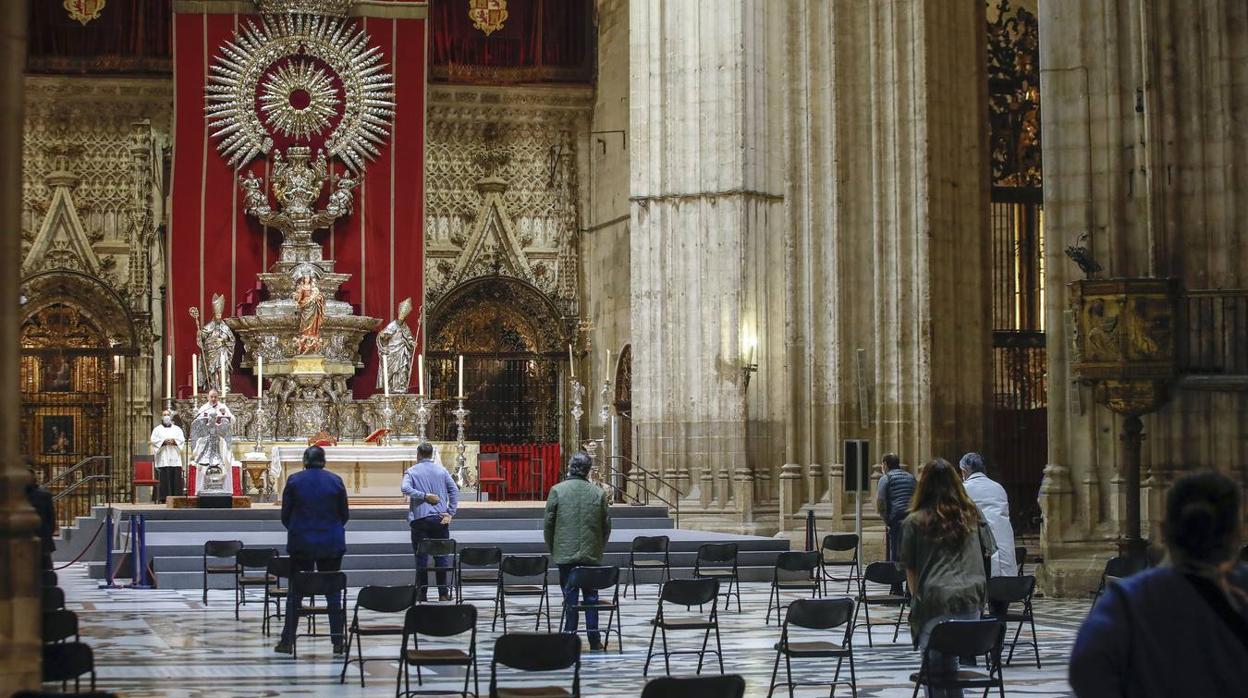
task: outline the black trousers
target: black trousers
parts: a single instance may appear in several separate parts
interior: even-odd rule
[[[411,543],[416,563],[416,582],[418,589],[418,599],[424,601],[427,595],[428,581],[428,561],[429,555],[417,552],[420,542],[426,538],[435,539],[449,539],[449,525],[440,523],[439,517],[426,517],[410,521]],[[438,568],[436,575],[440,598],[450,597],[450,591],[447,582],[447,570]],[[450,562],[449,556],[435,556],[435,566],[445,568]]]
[[[182,471],[181,467],[161,467],[156,469],[159,482],[156,494],[156,501],[159,503],[165,503],[168,496],[184,496],[184,485]]]
[[[887,524],[886,530],[887,544],[887,560],[895,562],[900,561],[900,550],[902,523],[904,519],[900,519],[892,523]],[[902,585],[896,584],[890,588],[890,593],[894,595],[899,595],[903,593]]]
[[[282,643],[289,644],[293,641],[297,628],[299,610],[302,606],[302,596],[296,592],[294,581],[294,573],[315,571],[320,572],[336,572],[341,570],[342,555],[326,558],[313,558],[291,555],[292,576],[286,600],[286,613],[281,639]],[[336,646],[344,642],[345,610],[341,608],[341,599],[338,594],[326,596],[332,641]]]

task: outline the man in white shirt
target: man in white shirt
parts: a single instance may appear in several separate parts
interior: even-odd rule
[[[959,464],[967,493],[978,507],[992,531],[998,547],[991,560],[991,576],[1012,576],[1017,574],[1017,567],[1014,549],[1014,535],[1009,516],[1009,504],[1007,494],[1001,485],[987,477],[983,459],[980,454],[972,452],[964,455]]]
[[[181,449],[185,442],[184,432],[180,427],[172,423],[172,415],[168,409],[162,412],[162,422],[153,429],[149,440],[153,449],[154,465],[159,481],[156,500],[163,504],[168,496],[181,496],[183,492],[182,463]]]

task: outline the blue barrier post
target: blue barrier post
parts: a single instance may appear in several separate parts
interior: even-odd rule
[[[104,582],[98,588],[120,588],[113,581],[113,553],[114,531],[113,509],[109,506],[106,513],[105,530],[106,536],[105,545],[106,549],[105,570]]]

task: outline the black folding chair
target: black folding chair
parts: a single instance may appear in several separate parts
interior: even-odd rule
[[[448,590],[458,588],[457,580],[453,578],[458,571],[457,554],[457,542],[453,539],[442,539],[424,538],[418,544],[415,552],[429,555],[429,564],[426,569],[425,578],[415,580],[418,601],[423,604],[427,597],[428,582],[430,575],[434,577],[435,587],[437,573],[441,572],[447,575],[447,582]],[[445,564],[441,565],[436,562],[436,557],[447,557],[451,559]],[[416,571],[417,577],[419,577],[419,570]]]
[[[268,587],[270,580],[267,569],[270,561],[277,557],[277,550],[272,548],[242,548],[235,555],[235,616],[237,621],[240,616],[240,607],[247,604],[247,589],[253,587]],[[264,571],[258,574],[248,574],[249,569],[259,569]],[[267,597],[265,609],[267,612]]]
[[[823,538],[820,551],[821,573],[824,585],[824,594],[828,594],[827,583],[846,581],[846,593],[850,593],[851,583],[857,585],[861,583],[861,570],[858,557],[858,545],[859,539],[856,534],[830,534]],[[848,571],[845,577],[838,577],[831,574],[828,568],[844,568]],[[844,557],[846,552],[852,553],[851,557]]]
[[[364,586],[357,595],[351,621],[346,630],[346,653],[340,676],[340,683],[345,683],[345,677],[350,664],[358,662],[361,686],[365,687],[364,665],[366,661],[386,660],[391,661],[393,657],[363,657],[361,637],[398,636],[404,634],[404,625],[396,623],[360,623],[360,609],[368,612],[384,614],[395,614],[404,612],[415,604],[415,587],[410,585],[401,586]],[[353,639],[357,650],[357,658],[349,656]]]
[[[345,629],[346,622],[347,582],[345,572],[321,572],[299,571],[294,574],[289,592],[305,598],[313,597],[313,604],[300,606],[297,620],[306,617],[314,620],[318,615],[329,617],[331,611],[326,598],[326,605],[321,606],[314,600],[318,597],[338,596],[340,602],[339,609]],[[301,635],[297,633],[292,641],[292,656],[297,659],[297,639]],[[319,636],[314,631],[302,634],[312,637]]]
[[[208,580],[210,575],[223,575],[227,574],[233,577],[237,571],[234,559],[236,555],[244,546],[240,540],[209,540],[204,543],[201,560],[203,577],[202,584],[202,602],[206,605],[208,601]],[[229,560],[229,564],[215,563],[210,565],[209,558]]]
[[[1027,548],[1022,546],[1017,546],[1014,550],[1018,576],[1025,576],[1024,567],[1026,560],[1027,552]]]
[[[1147,566],[1147,561],[1142,559],[1116,556],[1107,560],[1100,583],[1096,591],[1092,592],[1092,605],[1094,606],[1105,589],[1110,578],[1122,579],[1144,570]]]
[[[992,687],[998,688],[1000,697],[1004,698],[1004,686],[1001,663],[1001,654],[1005,631],[1004,624],[994,619],[978,620],[948,620],[937,623],[930,633],[919,672],[911,674],[910,679],[914,684],[913,696],[917,697],[920,687],[932,689],[984,688],[985,696]],[[933,666],[932,652],[938,652],[951,657],[985,656],[987,673],[972,670],[960,669],[954,673],[943,671]]]
[[[81,688],[80,684],[82,675],[90,674],[90,688],[93,692],[96,687],[96,677],[92,651],[89,645],[79,642],[44,644],[42,652],[43,663],[42,668],[42,682],[61,682],[62,691],[66,690],[69,680],[74,681],[74,691],[78,692]]]
[[[58,587],[43,587],[41,591],[41,596],[42,612],[47,612],[64,609],[65,604],[65,598],[64,591]]]
[[[657,634],[661,633],[666,674],[670,675],[670,656],[674,654],[699,654],[699,659],[696,673],[700,674],[705,655],[708,651],[716,654],[719,661],[720,674],[724,673],[722,649],[720,638],[717,607],[719,586],[718,578],[676,579],[666,582],[661,589],[656,615],[652,621],[652,633],[643,675],[647,675],[649,666],[654,655],[654,645]],[[701,650],[668,650],[666,633],[670,631],[700,630],[705,631]],[[664,610],[664,603],[687,607],[711,605],[709,616],[667,618]],[[716,650],[708,650],[707,646],[712,630],[716,638]]]
[[[66,641],[71,637],[76,641],[80,641],[78,617],[74,612],[63,609],[46,611],[42,614],[42,640],[43,644],[60,643]]]
[[[854,601],[849,598],[831,599],[798,599],[788,606],[785,614],[780,641],[775,644],[776,656],[768,694],[769,698],[775,690],[779,663],[782,655],[786,665],[786,685],[791,695],[795,686],[830,685],[833,694],[837,685],[848,684],[856,697],[856,677],[852,645]],[[791,663],[792,658],[805,659],[837,659],[837,665],[832,681],[820,683],[798,683],[793,681]],[[821,640],[808,640],[792,641],[791,629],[796,628],[825,632],[841,626],[846,627],[840,643]],[[845,659],[849,660],[850,680],[846,681],[838,679]]]
[[[443,667],[464,666],[465,670],[463,696],[467,697],[470,674],[474,685],[473,696],[479,695],[479,681],[477,665],[476,636],[477,610],[475,606],[468,604],[442,605],[436,604],[419,604],[408,609],[404,621],[402,646],[396,682],[396,696],[420,694],[431,692],[410,690],[410,667],[416,666],[419,686],[423,685],[422,667]],[[447,638],[465,634],[470,634],[467,650],[451,647],[420,649],[420,636]],[[435,691],[443,695],[447,691]],[[401,681],[403,691],[399,690]]]
[[[489,600],[494,602],[494,611],[497,616],[498,588],[500,581],[500,573],[499,568],[502,557],[501,547],[466,547],[459,550],[457,558],[457,569],[455,574],[456,598],[457,604],[466,601]],[[494,593],[487,597],[465,597],[463,591],[464,586],[486,586],[493,587]]]
[[[897,641],[901,625],[909,605],[909,595],[904,593],[899,595],[889,593],[873,594],[868,592],[867,584],[872,583],[891,587],[896,584],[904,584],[906,575],[900,564],[895,562],[874,562],[867,565],[859,582],[859,593],[854,615],[854,628],[858,627],[857,619],[858,609],[862,609],[866,619],[864,624],[868,631],[869,646],[873,648],[872,627],[882,625],[894,625],[893,643]],[[870,606],[893,607],[898,608],[896,620],[872,622],[870,618]]]
[[[503,634],[496,640],[491,663],[489,694],[491,698],[558,697],[580,698],[579,682],[581,641],[578,635],[567,633],[548,634],[532,633]],[[511,689],[498,686],[498,665],[526,672],[549,672],[573,669],[571,691],[561,686],[529,686]]]
[[[638,569],[649,570],[661,570],[659,584],[671,579],[670,549],[670,541],[669,536],[659,536],[638,536],[633,539],[630,547],[628,567],[629,575],[624,587],[624,595],[627,596],[629,585],[633,587],[633,598],[637,599],[637,585],[636,574]],[[652,557],[637,557],[640,555],[661,555],[661,559],[656,559]]]
[[[568,613],[580,614],[589,611],[609,614],[605,631],[601,631],[603,651],[607,649],[611,632],[614,626],[617,636],[617,652],[622,653],[622,621],[614,623],[620,611],[619,568],[614,566],[583,566],[574,568],[568,575],[567,586],[572,588],[596,590],[600,599],[594,603],[587,603],[581,595],[576,605],[568,605],[565,595],[560,618],[566,618]],[[577,634],[590,632],[585,624],[578,624]],[[603,592],[611,590],[610,599],[603,599]]]
[[[741,602],[738,563],[738,547],[736,543],[710,543],[699,546],[695,560],[694,579],[709,578],[728,581],[725,591],[725,608],[727,609],[731,601],[735,584],[738,612],[741,612]]]
[[[506,603],[508,597],[538,596],[538,606],[535,615],[535,630],[539,630],[543,606],[546,610],[547,630],[551,630],[549,595],[549,585],[547,579],[549,563],[547,555],[527,556],[515,556],[509,555],[502,558],[499,569],[500,579],[497,592],[497,601],[498,613],[492,627],[492,631],[497,623],[497,617],[501,616],[503,623],[503,633],[507,632],[507,618],[509,614]],[[512,615],[530,615],[526,612],[513,612]],[[520,580],[509,584],[509,580]]]
[[[279,556],[271,559],[266,567],[268,581],[265,586],[264,609],[265,613],[262,622],[262,633],[267,636],[270,632],[270,620],[275,618],[281,621],[283,614],[283,607],[289,593],[289,585],[292,574],[292,563],[289,557]],[[271,603],[275,608],[274,613],[269,613],[269,607]],[[287,580],[284,587],[282,580]]]
[[[779,554],[774,568],[768,607],[765,623],[769,623],[773,608],[775,609],[778,625],[781,621],[782,604],[780,591],[808,591],[812,599],[821,595],[822,584],[819,573],[820,563],[820,554],[815,551],[786,551]]]
[[[1037,669],[1041,668],[1038,646],[1038,639],[1035,628],[1033,610],[1033,596],[1036,584],[1036,577],[1028,575],[1019,577],[994,577],[988,579],[987,594],[990,608],[995,607],[1003,610],[1003,612],[994,612],[990,615],[1006,625],[1016,622],[1017,626],[1005,664],[1010,664],[1024,624],[1030,624],[1032,640],[1021,644],[1033,646]],[[1009,612],[1009,605],[1021,602],[1022,608],[1020,612]]]
[[[743,698],[746,684],[742,676],[734,675],[679,677],[667,676],[650,680],[643,689],[641,698]]]

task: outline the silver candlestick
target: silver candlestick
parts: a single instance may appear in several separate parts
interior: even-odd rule
[[[599,466],[600,476],[604,485],[610,481],[610,471],[608,443],[610,416],[610,392],[611,382],[608,377],[603,383],[600,393],[600,403],[599,418],[601,430],[601,436],[598,440],[602,449],[602,454]]]
[[[428,405],[428,402],[425,396],[422,394],[418,396],[418,406],[416,410],[416,415],[418,430],[418,439],[421,444],[427,441],[427,425],[431,415],[431,411]]]
[[[581,448],[580,439],[580,421],[584,413],[582,406],[585,387],[575,377],[571,377],[571,392],[572,406],[570,410],[570,414],[573,419],[573,439],[572,441],[574,450]]]
[[[383,426],[385,433],[382,439],[382,446],[391,441],[391,431],[393,422],[394,412],[392,404],[392,396],[387,394],[383,396],[382,408]]]
[[[466,418],[471,412],[464,407],[464,396],[457,397],[458,407],[452,413],[455,417],[457,428],[456,457],[456,466],[455,479],[459,487],[466,488],[468,484],[467,480],[465,430]]]
[[[264,425],[263,423],[266,416],[264,408],[264,397],[260,396],[257,400],[256,410],[254,418],[255,424],[255,445],[254,452],[258,453],[262,452],[262,436]]]

